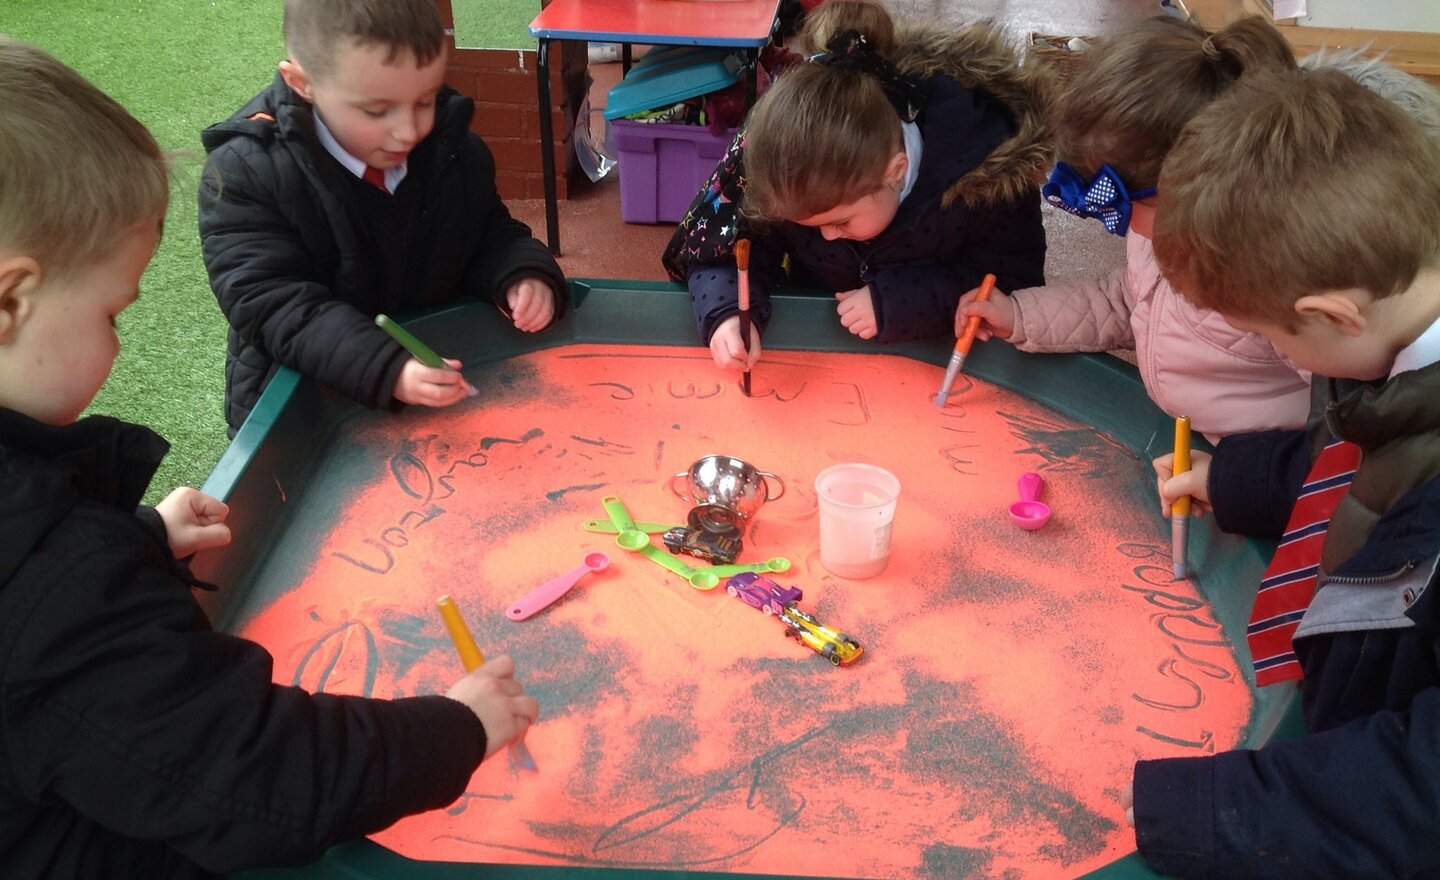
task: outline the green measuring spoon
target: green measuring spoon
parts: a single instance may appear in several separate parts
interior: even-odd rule
[[[713,566],[703,570],[714,574],[718,578],[724,578],[745,572],[766,573],[787,571],[793,566],[789,558],[775,557],[764,562],[748,564],[733,564]]]
[[[620,530],[611,520],[587,520],[583,527],[586,531],[609,534],[617,534]],[[667,524],[647,522],[635,522],[634,527],[640,531],[652,534],[662,533],[672,528],[679,528],[680,524]]]
[[[602,504],[618,532],[616,540],[617,545],[627,550],[638,551],[650,546],[650,539],[648,534],[637,527],[623,502],[616,496],[607,496],[602,499]]]
[[[671,554],[651,544],[649,535],[637,527],[623,502],[616,496],[602,497],[602,503],[614,526],[619,531],[615,542],[624,549],[637,551],[654,562],[686,579],[695,589],[708,590],[718,586],[720,577],[708,570],[698,570],[686,564]]]
[[[685,578],[692,587],[701,590],[713,589],[720,584],[720,577],[708,569],[695,569],[668,552],[648,543],[640,549],[641,554],[663,567]]]

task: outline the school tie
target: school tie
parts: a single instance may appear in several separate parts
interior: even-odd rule
[[[1352,481],[1361,458],[1361,449],[1353,443],[1333,439],[1317,458],[1305,480],[1275,554],[1264,573],[1247,628],[1247,634],[1258,687],[1302,677],[1302,670],[1293,649],[1292,638],[1314,594],[1323,544],[1331,516]]]
[[[389,192],[385,180],[385,174],[383,170],[367,165],[362,176],[363,180],[384,191]]]

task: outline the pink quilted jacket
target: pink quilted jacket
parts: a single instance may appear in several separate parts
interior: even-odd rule
[[[1163,278],[1148,238],[1132,230],[1127,236],[1127,265],[1103,279],[1072,282],[1014,291],[1015,329],[1009,341],[1021,350],[1047,353],[1133,349],[1149,397],[1170,416],[1189,415],[1193,427],[1213,442],[1228,434],[1303,426],[1309,409],[1309,375],[1284,359],[1262,336],[1235,330],[1218,313],[1193,306]]]

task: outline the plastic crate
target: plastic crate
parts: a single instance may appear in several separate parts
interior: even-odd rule
[[[645,123],[617,120],[611,123],[613,140],[618,156],[622,220],[631,223],[677,222],[682,219],[700,187],[713,171],[734,137],[733,130],[717,137],[704,126],[679,124]]]

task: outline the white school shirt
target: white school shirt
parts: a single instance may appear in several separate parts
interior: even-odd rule
[[[316,111],[314,118],[317,137],[328,153],[332,156],[344,167],[358,178],[363,178],[367,164],[349,153],[341,146]],[[408,157],[405,162],[383,171],[386,189],[393,193],[406,176],[408,169]]]
[[[1419,369],[1440,361],[1440,319],[1437,319],[1413,342],[1397,354],[1390,373],[1390,379],[1403,372]]]

